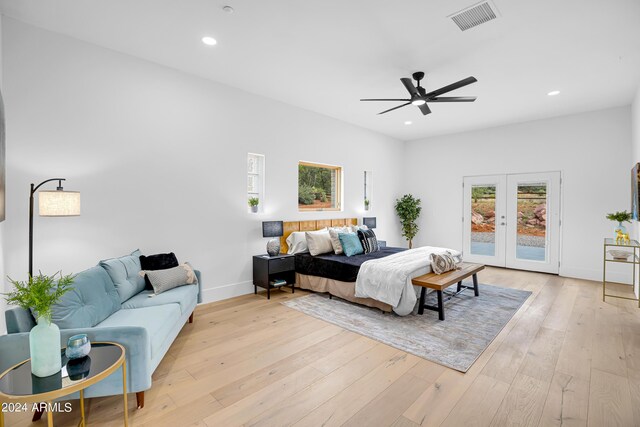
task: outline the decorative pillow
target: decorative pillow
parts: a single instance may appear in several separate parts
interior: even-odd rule
[[[363,254],[364,251],[359,238],[355,233],[339,233],[338,237],[340,241],[345,255],[348,257],[359,254]]]
[[[179,264],[175,254],[173,252],[165,254],[158,254],[146,256],[142,255],[139,257],[142,270],[162,270],[177,267]],[[144,278],[145,282],[145,289],[152,289],[152,286],[147,276],[145,274]]]
[[[135,250],[131,255],[99,261],[99,265],[106,270],[115,286],[120,298],[121,303],[144,290],[145,282],[143,278],[139,274],[141,267],[139,258],[141,254],[139,250]]]
[[[369,228],[365,225],[351,225],[350,227],[349,225],[350,231],[350,232],[355,233],[357,233],[359,229],[360,230],[366,230]]]
[[[369,253],[374,252],[379,250],[379,247],[375,233],[370,229],[362,229],[357,231],[357,237],[359,238],[364,251],[364,253]]]
[[[456,257],[449,251],[445,251],[447,252],[435,253],[430,254],[430,258],[432,271],[436,274],[441,274],[445,272],[458,269],[457,265],[460,261],[456,260]]]
[[[333,252],[333,247],[331,241],[330,235],[328,230],[324,229],[319,231],[307,232],[305,234],[308,248],[311,255],[314,256],[326,253]]]
[[[338,236],[339,233],[350,233],[350,227],[346,226],[344,227],[335,227],[329,228],[329,232],[332,245],[334,253],[338,255],[343,253],[343,249],[340,240]]]
[[[148,271],[141,271],[140,274],[146,274],[151,284],[156,295],[177,287],[188,285],[197,284],[198,282],[196,275],[192,267],[189,263],[183,263],[176,267],[162,270]]]
[[[308,252],[308,248],[307,243],[305,232],[293,232],[287,237],[286,241],[288,248],[288,254],[304,253]]]

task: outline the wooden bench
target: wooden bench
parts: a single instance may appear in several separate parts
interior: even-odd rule
[[[441,321],[445,320],[443,300],[443,291],[450,286],[457,283],[457,293],[445,293],[448,297],[447,300],[467,289],[473,289],[475,296],[479,296],[477,273],[486,267],[483,265],[463,262],[459,265],[460,269],[438,274],[432,272],[412,279],[412,284],[418,286],[422,286],[418,314],[422,315],[425,308],[439,313],[439,318]],[[434,289],[437,293],[438,306],[425,305],[426,288]],[[466,286],[462,285],[462,281],[470,276],[473,276],[473,287]]]

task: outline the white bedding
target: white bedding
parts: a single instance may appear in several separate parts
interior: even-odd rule
[[[461,253],[455,250],[444,248],[427,246],[409,250],[378,259],[366,261],[361,266],[356,280],[355,297],[371,298],[391,305],[397,314],[403,316],[410,314],[413,310],[417,301],[418,290],[411,283],[412,278],[431,272],[429,255],[433,253],[449,251],[455,256],[460,257]]]

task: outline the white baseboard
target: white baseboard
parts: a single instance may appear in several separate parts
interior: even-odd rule
[[[213,288],[206,288],[202,290],[202,303],[208,303],[227,299],[248,294],[253,293],[254,289],[252,281],[247,281],[225,285]]]
[[[560,276],[565,277],[589,280],[600,282],[602,282],[602,270],[596,270],[566,267],[561,267],[559,274]],[[620,272],[612,271],[607,271],[607,281],[631,284],[631,280],[632,276],[631,272],[625,274]]]

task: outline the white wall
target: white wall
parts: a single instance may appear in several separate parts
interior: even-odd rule
[[[401,192],[403,143],[339,121],[50,32],[5,18],[3,24],[5,94],[8,128],[8,216],[6,232],[6,272],[14,277],[24,277],[27,270],[28,184],[59,175],[68,179],[65,189],[82,191],[82,216],[71,218],[35,218],[34,269],[49,273],[57,271],[77,272],[96,264],[100,259],[122,255],[138,248],[147,254],[174,250],[180,260],[189,261],[203,272],[206,300],[215,300],[251,291],[251,255],[265,252],[266,240],[261,237],[261,221],[311,219],[362,216],[363,170],[374,170],[374,214],[378,219],[378,236],[392,244],[402,243],[392,202]],[[297,162],[301,159],[344,166],[344,213],[297,213]],[[266,214],[253,215],[246,212],[246,152],[266,154]]]
[[[464,176],[552,171],[561,171],[563,179],[563,237],[560,274],[566,276],[602,280],[602,238],[612,235],[612,224],[604,218],[607,212],[629,209],[630,201],[629,167],[626,159],[629,153],[631,136],[630,107],[624,107],[444,136],[407,143],[405,151],[406,190],[421,198],[424,206],[417,243],[457,248],[462,247],[462,181]],[[617,276],[618,281],[630,276],[630,272],[625,276]]]
[[[639,86],[631,107],[631,113],[632,139],[631,150],[632,152],[630,169],[637,163],[640,162],[640,86]],[[634,238],[640,241],[640,228],[638,222],[633,222],[633,230]],[[635,291],[637,296],[640,296],[640,282],[636,287]]]
[[[0,222],[0,293],[6,292],[5,287],[5,267],[4,269],[5,261],[4,247],[5,233],[4,228],[5,222]],[[4,298],[0,297],[0,335],[6,333],[6,327],[4,315],[1,314],[4,313],[6,304]],[[4,95],[2,80],[3,82],[2,67],[2,23],[0,19],[0,89]]]

